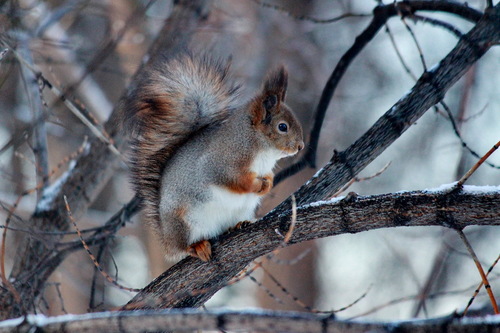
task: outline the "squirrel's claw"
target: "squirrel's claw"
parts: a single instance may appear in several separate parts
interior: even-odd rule
[[[188,254],[191,256],[196,257],[200,259],[205,262],[209,261],[211,258],[212,251],[211,250],[211,245],[209,241],[207,240],[201,240],[201,241],[191,244],[187,249]]]
[[[248,226],[254,222],[247,220],[243,221],[241,221],[237,223],[237,224],[232,227],[228,228],[228,230],[224,233],[227,234],[233,231],[242,229]]]
[[[263,195],[266,194],[270,191],[273,186],[273,177],[268,175],[267,175],[263,177],[256,177],[255,180],[256,185],[256,189],[257,190],[253,191],[259,195]]]
[[[228,230],[237,230],[242,229],[248,226],[254,222],[247,220],[243,221],[241,221],[237,223],[237,224],[233,227]]]

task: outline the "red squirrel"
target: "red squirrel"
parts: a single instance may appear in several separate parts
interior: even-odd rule
[[[212,251],[209,239],[221,234],[241,221],[253,220],[256,209],[263,195],[269,192],[273,185],[273,169],[277,161],[284,157],[294,155],[304,147],[301,125],[284,101],[286,93],[288,76],[284,66],[270,74],[257,94],[247,102],[241,102],[239,88],[230,77],[228,64],[210,57],[194,55],[186,52],[174,57],[162,59],[144,71],[124,101],[122,108],[132,133],[131,150],[131,178],[137,192],[143,202],[146,220],[155,230],[164,246],[166,257],[174,260],[190,255],[205,261],[210,260]]]

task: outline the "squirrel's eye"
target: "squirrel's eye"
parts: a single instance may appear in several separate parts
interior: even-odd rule
[[[286,133],[288,130],[288,125],[285,123],[279,123],[278,126],[278,130],[281,132]]]

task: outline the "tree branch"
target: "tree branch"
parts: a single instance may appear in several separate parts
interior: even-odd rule
[[[461,229],[471,225],[500,225],[500,186],[484,188],[466,185],[463,190],[419,191],[361,197],[350,195],[344,198],[310,204],[298,208],[295,228],[289,244],[335,235],[359,232],[383,228],[419,226],[439,226],[457,229]],[[127,304],[123,309],[139,309],[177,307],[199,307],[218,290],[226,285],[230,279],[242,270],[255,259],[281,246],[284,234],[289,230],[291,211],[279,212],[275,210],[257,222],[246,228],[221,236],[219,240],[213,241],[213,259],[205,264],[194,258],[188,258],[175,265],[148,285]]]
[[[447,90],[466,73],[469,68],[487,52],[490,47],[500,42],[500,4],[486,13],[480,21],[465,35],[458,42],[448,55],[430,70],[422,75],[413,88],[390,109],[360,138],[346,150],[335,154],[327,165],[309,182],[300,188],[295,194],[299,205],[329,197],[378,156],[398,138],[430,108],[443,99]],[[279,209],[289,205],[288,201],[279,205]]]
[[[360,322],[335,319],[333,316],[323,316],[306,313],[262,310],[242,311],[184,309],[180,310],[118,312],[93,313],[82,315],[69,315],[49,318],[42,315],[31,315],[24,318],[13,319],[0,326],[0,333],[19,331],[26,332],[36,331],[64,333],[95,332],[148,332],[181,330],[182,331],[211,330],[232,331],[273,332],[342,332],[346,333],[371,332],[410,332],[415,333],[424,332],[428,333],[439,332],[459,333],[464,332],[492,332],[500,323],[498,319],[457,319],[453,315],[434,319],[401,321],[395,322],[374,322],[366,321]]]
[[[329,104],[338,85],[343,76],[352,62],[364,48],[374,37],[390,18],[399,14],[404,15],[411,15],[418,11],[439,11],[454,14],[472,22],[476,22],[480,20],[482,14],[478,11],[471,8],[463,4],[450,1],[444,2],[418,1],[412,1],[408,2],[395,2],[391,4],[381,5],[375,8],[373,12],[373,17],[370,23],[356,39],[352,46],[346,51],[337,64],[325,86],[315,111],[315,120],[310,132],[308,145],[306,145],[307,149],[300,160],[278,173],[275,178],[275,185],[284,179],[293,175],[308,166],[316,168],[316,157],[319,139],[323,123]]]

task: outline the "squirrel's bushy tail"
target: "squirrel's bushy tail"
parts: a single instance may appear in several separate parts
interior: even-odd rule
[[[159,222],[159,210],[161,178],[166,163],[180,146],[198,131],[205,127],[214,125],[223,121],[238,106],[237,101],[239,87],[233,83],[229,76],[229,64],[206,56],[196,56],[186,53],[173,58],[158,62],[145,71],[127,97],[124,102],[123,108],[127,126],[133,132],[131,162],[132,181],[138,194],[143,201],[147,222]]]

